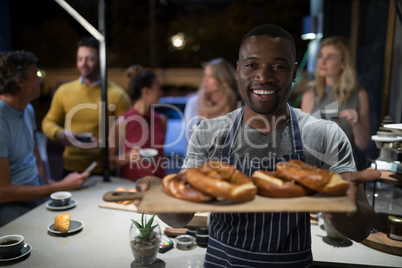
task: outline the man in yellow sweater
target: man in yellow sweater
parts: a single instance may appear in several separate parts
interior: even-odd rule
[[[78,42],[77,59],[77,67],[81,75],[79,79],[61,85],[54,94],[50,108],[42,123],[42,128],[47,137],[54,141],[57,141],[66,146],[63,154],[64,162],[64,174],[74,171],[82,172],[94,161],[98,161],[98,166],[94,169],[94,173],[103,173],[102,148],[99,147],[99,140],[103,139],[102,134],[101,116],[104,112],[101,94],[99,55],[99,43],[95,38],[89,37],[84,37]],[[113,82],[109,82],[107,92],[109,118],[121,116],[131,107],[129,96],[123,89]],[[77,139],[78,135],[84,133],[92,133],[93,137],[88,141],[84,142]]]

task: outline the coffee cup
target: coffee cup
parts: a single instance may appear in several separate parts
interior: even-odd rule
[[[145,148],[140,150],[140,154],[141,158],[147,160],[152,161],[152,159],[158,155],[158,151],[156,149],[150,148]]]
[[[327,237],[334,241],[343,242],[347,240],[347,238],[336,230],[334,226],[332,224],[329,218],[324,218],[324,227],[327,234]]]
[[[7,258],[11,257],[16,256],[21,253],[20,252],[24,245],[24,238],[22,235],[12,234],[13,235],[8,235],[0,237],[0,256],[3,258]]]
[[[320,115],[322,119],[329,120],[336,122],[340,121],[339,120],[339,113],[338,109],[324,109],[320,110]]]
[[[60,192],[55,192],[50,195],[50,197],[54,206],[64,206],[69,204],[71,199],[72,194],[70,192],[64,191],[58,191]]]
[[[85,132],[87,133],[83,133],[77,134],[76,139],[81,142],[87,143],[91,142],[91,140],[93,136],[93,134],[89,132]]]

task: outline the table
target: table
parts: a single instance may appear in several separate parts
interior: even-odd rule
[[[133,187],[133,183],[128,180],[112,177],[110,182],[103,182],[102,177],[92,175],[87,182],[89,186],[77,191],[72,191],[72,198],[77,202],[77,206],[67,211],[73,219],[82,221],[85,225],[80,232],[67,236],[57,236],[47,231],[47,227],[54,221],[54,217],[61,212],[47,209],[45,203],[34,209],[10,223],[0,228],[0,236],[15,233],[23,235],[26,242],[32,246],[32,252],[25,258],[11,262],[0,262],[0,266],[25,267],[61,267],[137,267],[129,245],[128,236],[131,219],[140,219],[140,214],[134,212],[102,208],[97,207],[102,201],[103,194],[121,187],[128,189]],[[320,266],[345,267],[355,267],[359,264],[369,267],[401,267],[402,257],[395,256],[377,251],[358,243],[353,242],[347,247],[336,247],[325,242],[326,232],[317,225],[312,225],[312,244],[315,263]],[[202,267],[205,254],[205,248],[197,247],[185,252],[176,248],[162,254],[158,253],[157,264],[146,267],[191,268]],[[163,229],[168,226],[158,219],[157,219]]]
[[[329,240],[322,226],[322,221],[320,218],[318,225],[311,225],[312,247],[313,257],[316,268],[321,267],[348,267],[352,268],[365,267],[375,268],[382,267],[402,267],[402,257],[375,250],[363,244],[348,240],[345,244],[339,244]]]
[[[105,192],[112,191],[121,186],[127,189],[135,187],[131,181],[112,177],[110,182],[103,182],[103,178],[98,176],[91,176],[86,184],[91,186],[72,192],[72,197],[77,203],[77,207],[64,211],[69,213],[73,220],[79,220],[83,222],[84,226],[80,232],[67,236],[57,236],[47,231],[48,226],[54,222],[54,217],[61,212],[47,209],[45,203],[6,225],[0,228],[0,236],[13,233],[24,235],[26,242],[33,246],[30,256],[23,260],[12,263],[15,267],[56,267],[60,268],[83,267],[135,267],[134,258],[130,249],[128,237],[131,219],[140,220],[141,214],[133,212],[102,208],[97,207],[103,202],[102,197]],[[185,251],[174,249],[162,254],[158,253],[159,264],[166,263],[166,267],[202,267],[206,248],[197,247],[190,251]],[[162,230],[168,226],[161,221],[156,219],[160,223]],[[0,262],[0,266],[11,264],[8,262]],[[155,267],[163,267],[162,264]]]
[[[384,213],[398,215],[402,215],[401,191],[402,183],[402,174],[397,173],[389,171],[384,171],[380,170],[381,174],[380,178],[374,181],[372,187],[371,192],[367,187],[366,190],[367,196],[369,201],[371,202],[371,206],[375,209],[377,213]],[[367,183],[366,187],[369,185]]]

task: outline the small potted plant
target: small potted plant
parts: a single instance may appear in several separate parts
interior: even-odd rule
[[[156,259],[161,239],[161,233],[160,228],[158,223],[154,221],[155,214],[147,221],[144,212],[141,217],[141,222],[136,221],[132,219],[132,223],[130,227],[129,237],[130,245],[133,254],[137,263],[141,265],[149,265],[153,263]]]

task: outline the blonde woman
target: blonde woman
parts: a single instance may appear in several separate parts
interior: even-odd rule
[[[348,137],[351,144],[361,150],[367,149],[370,139],[369,100],[366,90],[357,84],[356,73],[352,56],[352,51],[350,43],[346,38],[334,36],[325,39],[321,41],[317,59],[317,68],[315,74],[315,78],[309,85],[309,89],[304,93],[301,105],[301,109],[305,112],[318,116],[320,115],[319,110],[332,109],[336,109],[339,113],[339,125]]]
[[[201,120],[207,118],[212,118],[224,115],[232,111],[236,108],[237,94],[237,83],[235,79],[235,71],[232,65],[222,58],[218,58],[211,61],[207,64],[204,70],[204,75],[201,88],[198,93],[197,110]]]
[[[240,98],[236,77],[236,72],[233,66],[226,60],[222,58],[217,58],[208,62],[205,67],[201,86],[200,87],[196,94],[190,97],[186,105],[184,116],[186,124],[186,137],[188,140],[193,131],[193,129],[201,120],[215,118],[226,114],[236,109],[237,102]]]

